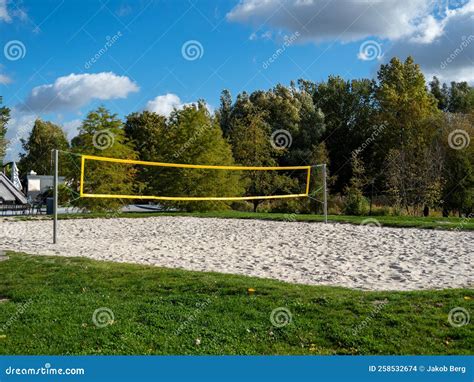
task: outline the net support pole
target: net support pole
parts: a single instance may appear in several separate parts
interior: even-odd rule
[[[54,156],[54,166],[53,189],[53,244],[57,244],[57,231],[58,225],[57,221],[58,203],[58,150],[54,148],[53,152]]]
[[[322,166],[323,182],[323,200],[324,218],[324,222],[327,223],[328,221],[328,214],[327,195],[327,177],[326,164],[323,164]]]

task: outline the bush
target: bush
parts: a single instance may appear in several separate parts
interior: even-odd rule
[[[344,213],[347,215],[366,215],[369,210],[369,202],[362,194],[359,190],[349,190],[344,203]]]

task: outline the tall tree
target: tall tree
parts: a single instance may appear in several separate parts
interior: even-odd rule
[[[77,153],[124,159],[136,159],[136,154],[131,143],[126,138],[122,122],[115,114],[111,114],[108,110],[100,106],[97,110],[91,111],[81,125],[78,135],[72,141],[72,150]],[[86,161],[84,181],[84,192],[94,194],[132,194],[136,184],[135,180],[136,170],[132,165],[111,162],[93,161]],[[124,204],[118,199],[81,198],[75,201],[75,205],[89,210],[96,211],[117,210]],[[79,174],[75,166],[75,171],[69,174],[70,181],[78,188]]]
[[[423,204],[432,203],[433,189],[439,188],[440,182],[440,171],[434,171],[433,164],[439,165],[435,142],[439,133],[439,124],[440,118],[436,98],[426,90],[424,77],[418,65],[415,64],[412,58],[408,57],[404,63],[394,57],[389,64],[382,65],[378,73],[379,84],[377,91],[377,97],[380,107],[380,117],[387,126],[382,133],[383,148],[388,155],[385,162],[387,169],[387,182],[392,192],[407,212],[411,206],[415,213]]]
[[[230,145],[223,137],[218,121],[210,115],[203,101],[201,101],[196,105],[185,106],[182,110],[176,110],[171,114],[167,126],[159,140],[155,160],[163,162],[212,165],[232,165],[234,162]],[[239,196],[243,191],[240,182],[239,174],[233,171],[225,170],[167,168],[156,167],[150,171],[147,187],[147,192],[157,195],[202,197],[217,196]],[[223,202],[199,202],[187,202],[165,203],[189,210],[203,210],[228,208],[228,204]]]
[[[10,118],[10,109],[4,106],[0,108],[0,165],[3,165],[3,160],[6,152],[7,144],[6,135],[7,129],[7,125]]]
[[[270,132],[270,127],[265,121],[262,113],[256,111],[244,118],[234,120],[232,126],[230,138],[232,145],[235,160],[238,164],[246,166],[259,166],[266,167],[277,166],[278,164],[275,158],[275,148],[271,145]],[[246,195],[252,196],[265,195],[273,195],[279,192],[289,193],[298,183],[277,171],[244,171],[242,175],[246,190]],[[255,213],[258,207],[264,200],[260,199],[251,200]]]
[[[352,153],[361,147],[364,142],[371,137],[377,127],[375,101],[375,82],[367,79],[347,81],[339,77],[329,77],[328,81],[313,85],[305,81],[300,81],[300,87],[313,90],[313,100],[316,108],[320,109],[324,115],[325,130],[322,139],[326,144],[330,159],[330,170],[334,177],[333,191],[338,192],[343,192],[349,183],[352,175],[351,168]],[[360,160],[367,163],[372,163],[375,167],[381,160],[372,160],[371,156],[374,152],[372,146],[371,150],[365,150],[360,155]]]
[[[474,145],[469,141],[470,137],[474,137],[474,112],[468,115],[454,114],[446,114],[444,120],[444,132],[442,141],[445,152],[443,171],[443,176],[445,180],[442,192],[443,207],[443,211],[445,215],[452,211],[457,211],[460,216],[463,213],[467,216],[474,211]]]
[[[231,115],[232,107],[232,98],[229,90],[225,89],[221,92],[220,101],[220,106],[216,113],[217,118],[218,118],[221,129],[223,133],[224,137],[228,137],[230,130]]]
[[[438,108],[443,111],[447,111],[449,106],[449,91],[447,86],[444,82],[442,86],[438,78],[434,76],[432,81],[429,83],[430,87],[430,91],[432,95],[436,98]]]
[[[51,158],[51,149],[67,150],[70,146],[65,132],[61,127],[51,122],[37,119],[27,139],[21,139],[22,147],[24,152],[20,154],[19,168],[21,173],[26,173],[32,170],[42,175],[52,175]]]

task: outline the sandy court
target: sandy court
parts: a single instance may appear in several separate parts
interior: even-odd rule
[[[405,290],[474,287],[474,259],[473,254],[474,232],[391,228],[355,225],[232,219],[177,217],[151,217],[143,218],[85,219],[59,220],[59,244],[51,244],[52,222],[43,220],[29,221],[0,220],[0,249],[31,253],[67,256],[82,256],[95,259],[145,264],[200,271],[211,271],[277,279],[294,283],[321,285],[334,285],[360,289],[381,290]]]

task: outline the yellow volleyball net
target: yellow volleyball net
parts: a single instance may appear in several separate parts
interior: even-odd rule
[[[310,193],[311,170],[313,166],[284,166],[276,167],[240,166],[236,165],[230,166],[183,164],[157,162],[112,158],[89,155],[81,155],[80,176],[80,181],[79,185],[80,193],[80,197],[87,198],[108,198],[131,199],[157,200],[178,201],[240,201],[262,199],[278,199],[308,197]],[[240,174],[246,171],[259,172],[274,172],[286,174],[296,174],[301,183],[298,187],[298,192],[294,192],[275,195],[249,195],[239,196],[231,195],[215,196],[202,195],[204,196],[190,195],[157,195],[143,194],[142,192],[131,194],[94,192],[93,188],[93,184],[87,184],[87,179],[91,162],[100,162],[108,164],[132,166],[134,167],[141,166],[160,168],[164,170],[202,171],[206,172],[215,171],[225,171],[236,172]],[[187,176],[178,171],[171,176]]]

